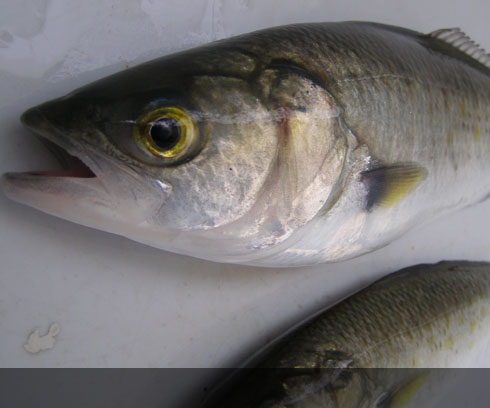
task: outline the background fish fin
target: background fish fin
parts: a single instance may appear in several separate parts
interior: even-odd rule
[[[440,44],[435,43],[432,41],[430,49],[438,45],[439,45],[438,51],[445,53],[449,55],[463,60],[468,63],[472,60],[473,64],[477,62],[490,70],[490,55],[478,44],[468,36],[459,28],[450,28],[446,29],[442,29],[431,32],[425,37],[431,39],[437,39]]]
[[[426,178],[427,172],[424,168],[414,164],[406,164],[387,167],[381,167],[366,171],[361,173],[361,181],[365,184],[367,191],[366,210],[370,210],[375,206],[380,206],[386,208],[392,207],[407,195],[421,182]]]
[[[405,406],[416,393],[417,393],[424,383],[429,373],[425,372],[417,375],[405,383],[395,388],[395,390],[389,394],[387,398],[383,400],[380,404],[376,404],[378,408],[401,408]]]

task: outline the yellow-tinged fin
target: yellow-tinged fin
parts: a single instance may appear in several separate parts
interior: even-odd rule
[[[390,208],[396,204],[405,197],[426,178],[427,172],[424,168],[414,164],[406,164],[372,169],[361,173],[361,180],[367,188],[366,206],[366,210],[370,211],[373,207],[378,206],[385,208]]]
[[[429,373],[428,372],[424,372],[417,375],[413,378],[408,381],[395,389],[382,403],[379,407],[386,408],[401,408],[405,406],[416,393],[417,393],[424,383]]]
[[[490,55],[478,44],[474,41],[459,28],[450,28],[446,29],[442,29],[434,31],[428,34],[429,37],[438,39],[474,60],[479,62],[481,64],[490,69]]]

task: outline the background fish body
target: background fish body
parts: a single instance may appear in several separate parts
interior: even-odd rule
[[[490,190],[490,117],[490,71],[485,65],[437,37],[389,26],[353,22],[285,26],[240,36],[155,60],[88,85],[63,98],[36,107],[23,114],[23,123],[85,163],[70,164],[68,173],[7,174],[3,179],[4,190],[14,199],[78,223],[109,231],[167,250],[215,261],[267,266],[294,266],[347,259],[383,246],[410,227],[433,216],[482,200]]]
[[[482,351],[480,347],[487,347],[490,333],[490,318],[488,314],[490,303],[490,269],[488,264],[467,262],[442,262],[435,265],[420,265],[408,268],[384,278],[314,318],[299,330],[286,337],[275,353],[264,362],[264,367],[322,367],[339,360],[334,354],[344,355],[343,361],[350,367],[383,368],[394,368],[457,367],[472,366],[469,356]]]
[[[434,392],[425,393],[428,388],[448,386],[458,370],[436,370],[440,368],[471,367],[489,346],[490,334],[490,269],[488,264],[465,262],[442,262],[435,265],[419,265],[391,274],[327,310],[319,313],[275,342],[255,359],[249,377],[231,393],[223,406],[252,407],[323,407],[406,406],[400,402],[417,401],[413,406],[431,406],[426,399],[421,401],[416,395],[422,389],[424,398]]]

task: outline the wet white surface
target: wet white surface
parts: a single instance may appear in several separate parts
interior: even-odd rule
[[[233,366],[298,320],[389,272],[411,264],[449,259],[490,260],[490,205],[489,201],[415,229],[386,248],[351,261],[306,268],[278,270],[216,264],[163,252],[116,236],[78,226],[12,202],[0,194],[0,366],[31,367],[210,367]],[[17,117],[28,107],[68,92],[79,86],[142,61],[216,39],[283,23],[337,20],[369,20],[404,26],[425,32],[440,28],[459,26],[486,48],[490,50],[490,3],[479,1],[326,1],[263,1],[255,0],[177,1],[25,0],[2,0],[0,18],[0,172],[46,169],[54,165],[54,160],[37,139],[21,127]],[[32,355],[23,348],[30,333],[37,328],[44,334],[55,321],[61,328],[54,348]],[[490,367],[490,355],[478,363]]]

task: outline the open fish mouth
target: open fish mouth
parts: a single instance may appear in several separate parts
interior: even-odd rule
[[[66,138],[61,139],[57,137],[55,128],[51,126],[48,120],[38,108],[34,107],[23,113],[20,119],[22,123],[36,134],[51,153],[56,158],[62,169],[54,170],[39,170],[22,173],[10,173],[13,174],[38,177],[85,178],[93,178],[97,176],[85,161],[81,157],[80,150],[75,148],[72,144],[66,141],[62,142],[59,140],[66,140]]]
[[[94,218],[94,212],[100,213],[107,210],[113,206],[113,201],[102,180],[103,176],[92,151],[87,150],[87,146],[80,144],[73,132],[57,126],[50,121],[39,107],[33,107],[22,114],[20,120],[25,126],[37,135],[60,164],[60,169],[48,170],[37,170],[25,172],[13,172],[4,174],[0,179],[0,183],[5,193],[9,198],[37,209],[69,220],[91,226],[94,222],[83,222],[86,217]]]
[[[69,177],[78,178],[92,178],[96,177],[95,173],[80,159],[77,157],[72,155],[61,147],[41,136],[40,139],[45,146],[58,161],[62,168],[57,170],[39,170],[27,172],[28,175],[40,177],[61,177],[65,178]]]

